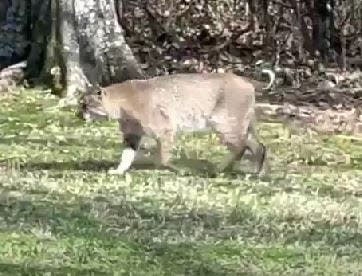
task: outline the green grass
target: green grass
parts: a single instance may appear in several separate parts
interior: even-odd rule
[[[186,173],[180,174],[149,169],[135,169],[123,176],[106,175],[107,168],[117,164],[121,147],[116,123],[110,121],[87,124],[76,118],[74,112],[52,108],[58,101],[43,91],[27,90],[0,100],[0,275],[231,275],[362,275],[362,139],[340,135],[322,136],[302,130],[291,130],[279,124],[259,123],[259,132],[269,151],[270,173],[267,177],[256,178],[247,173],[248,162],[243,162],[244,173],[224,174],[209,179],[206,173],[183,165],[197,158],[217,164],[226,152],[212,133],[196,137],[185,135],[180,137],[174,150],[174,161]]]

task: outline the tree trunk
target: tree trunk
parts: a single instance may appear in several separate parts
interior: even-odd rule
[[[341,29],[341,33],[340,31],[341,36],[340,38],[341,42],[341,46],[340,67],[341,68],[343,72],[345,72],[347,68],[347,62],[346,58],[347,50],[346,40],[347,32],[347,23],[348,25],[347,18],[347,9],[344,5],[344,7],[342,7],[342,14],[343,18],[346,18],[345,22],[342,24]]]
[[[27,58],[26,78],[31,79],[41,76],[42,81],[46,80],[52,83],[52,90],[58,94],[63,90],[65,96],[64,104],[77,104],[78,95],[88,91],[90,87],[96,84],[102,86],[129,79],[144,78],[144,74],[127,44],[123,35],[123,31],[119,23],[122,15],[122,6],[120,0],[33,0],[29,1],[19,0],[0,0],[0,19],[3,23],[0,27],[0,69]]]
[[[27,26],[27,34],[30,45],[29,51],[27,59],[26,78],[31,79],[37,78],[44,63],[44,59],[46,51],[47,42],[47,38],[50,32],[50,25],[49,6],[50,2],[47,0],[44,1],[40,0],[32,1],[32,5],[28,5],[27,11],[28,15]]]
[[[61,19],[59,23],[60,31],[60,41],[56,41],[62,45],[62,56],[64,67],[60,67],[61,71],[65,76],[65,85],[67,90],[66,97],[66,103],[72,104],[77,102],[78,95],[87,91],[89,87],[95,84],[105,85],[130,79],[144,78],[145,77],[143,72],[127,44],[123,35],[123,31],[118,22],[119,12],[119,5],[118,1],[94,0],[61,0],[59,6],[59,10]]]
[[[5,24],[7,12],[9,5],[9,4],[8,0],[2,0],[0,3],[0,28],[4,22]]]
[[[315,52],[317,51],[323,62],[325,62],[326,61],[327,53],[326,34],[327,20],[328,13],[327,8],[327,0],[315,0],[314,2],[313,21],[313,43],[315,47]]]
[[[1,14],[2,24],[0,24],[0,70],[10,65],[15,63],[20,62],[27,53],[28,49],[28,45],[26,33],[28,13],[27,7],[27,1],[21,0],[1,0],[0,9]]]
[[[257,8],[256,7],[258,3],[255,2],[255,0],[248,0],[248,4],[250,11],[249,17],[249,21],[251,25],[251,30],[255,32],[259,30],[259,21],[257,17],[257,11],[256,13]]]
[[[330,2],[329,21],[329,43],[331,51],[333,51],[332,55],[334,63],[336,60],[336,50],[334,49],[335,41],[334,37],[336,36],[335,31],[335,21],[334,12],[335,4],[335,0],[331,0],[328,2]]]

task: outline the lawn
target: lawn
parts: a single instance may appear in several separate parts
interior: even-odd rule
[[[362,139],[343,135],[324,136],[304,130],[292,129],[277,123],[259,123],[258,127],[262,139],[268,148],[269,175],[259,178],[247,173],[248,161],[241,163],[244,173],[222,174],[209,179],[206,173],[183,165],[182,160],[204,159],[217,164],[226,152],[213,134],[180,136],[174,149],[174,162],[180,164],[181,173],[136,168],[123,176],[107,175],[106,170],[118,163],[121,148],[117,124],[113,121],[86,123],[77,118],[72,110],[60,110],[54,107],[57,99],[44,91],[26,90],[0,98],[0,275],[228,275],[362,275]]]

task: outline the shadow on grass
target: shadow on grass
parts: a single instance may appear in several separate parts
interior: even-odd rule
[[[271,184],[268,186],[254,186],[252,190],[263,196],[271,196],[282,191],[289,193],[299,193],[309,195],[313,194],[318,188],[318,195],[322,197],[341,198],[348,196],[360,196],[360,192],[346,190],[338,186],[325,185],[322,183],[312,183],[308,185],[303,185],[291,186],[290,181],[285,175],[279,177],[277,172],[269,172],[264,175],[258,175],[253,173],[246,168],[237,169],[223,173],[222,177],[227,181],[235,179],[242,179],[247,175],[249,180],[263,181]],[[55,161],[47,162],[42,162],[30,161],[24,164],[19,168],[22,170],[30,171],[47,170],[57,172],[61,175],[65,171],[105,172],[112,168],[117,168],[119,161],[89,159],[82,161],[71,161],[59,162]],[[173,173],[167,169],[161,169],[165,173],[170,174],[174,173],[181,177],[186,176],[195,176],[201,178],[214,178],[220,176],[218,173],[215,173],[218,164],[206,160],[194,159],[182,157],[182,158],[173,160],[173,163],[179,171]],[[154,164],[141,162],[133,165],[129,172],[153,173],[156,168]]]
[[[215,262],[219,253],[221,258],[230,258],[243,256],[257,262],[262,262],[263,244],[278,242],[292,246],[297,242],[311,244],[323,242],[324,256],[333,255],[339,247],[362,248],[362,234],[340,227],[314,223],[310,229],[302,229],[297,226],[299,222],[287,222],[291,225],[296,224],[293,231],[281,228],[279,220],[275,218],[265,219],[255,215],[250,207],[244,206],[231,213],[220,213],[213,210],[181,210],[161,207],[162,202],[158,202],[155,198],[145,196],[137,200],[123,200],[116,204],[107,199],[107,195],[99,198],[90,198],[71,195],[72,201],[63,194],[52,194],[57,200],[52,201],[43,199],[21,200],[9,197],[1,200],[0,216],[2,220],[0,231],[2,243],[7,248],[14,242],[13,252],[25,264],[9,264],[0,259],[0,270],[4,272],[18,273],[23,271],[32,272],[75,273],[108,272],[118,266],[124,266],[127,271],[135,269],[149,271],[150,265],[160,272],[214,275],[240,272],[241,267],[231,268]],[[251,250],[230,241],[234,238],[242,238],[245,243],[255,244],[258,240],[260,252]],[[54,239],[48,240],[36,234],[31,229],[48,229]],[[19,236],[14,238],[11,233],[20,233],[30,236],[32,245],[26,246],[27,241],[19,242]],[[37,262],[47,264],[53,260],[61,258],[68,261],[55,267],[37,265]],[[29,263],[29,259],[35,258],[29,267],[23,265]],[[351,259],[356,252],[351,248]],[[300,256],[296,263],[301,262],[304,257]],[[283,262],[283,259],[277,259],[276,262]],[[2,249],[4,256],[8,253]],[[317,247],[315,254],[320,253]],[[132,259],[133,263],[127,264]]]
[[[148,197],[136,202],[124,202],[119,205],[112,205],[106,198],[99,201],[83,197],[75,198],[73,205],[62,200],[55,202],[36,200],[7,200],[0,211],[0,215],[8,227],[1,226],[0,231],[2,244],[8,248],[10,243],[14,243],[11,254],[24,254],[17,257],[18,263],[14,264],[5,262],[0,256],[0,268],[2,272],[13,273],[29,272],[34,273],[52,272],[56,275],[63,273],[84,273],[117,271],[120,267],[128,272],[140,271],[144,273],[154,270],[160,272],[188,271],[191,273],[200,272],[204,275],[216,275],[229,270],[206,260],[196,252],[203,249],[203,245],[193,241],[182,242],[184,233],[193,235],[195,226],[199,228],[202,220],[202,226],[211,231],[216,231],[222,219],[221,214],[203,213],[193,213],[191,217],[189,212],[173,214],[162,211],[156,207],[150,207],[148,203],[155,204],[155,200]],[[56,242],[32,235],[31,229],[40,227],[47,229],[56,238]],[[107,210],[103,215],[98,213],[97,206],[103,206],[107,204]],[[24,233],[28,240],[21,240],[21,235],[14,236],[10,233]],[[55,268],[48,264],[57,257],[58,264]],[[70,260],[63,265],[59,264],[59,259]],[[4,233],[9,233],[4,243]],[[34,242],[29,242],[29,234]],[[8,253],[2,249],[5,257]],[[167,242],[174,238],[174,242]],[[165,237],[166,232],[169,237]],[[61,243],[66,240],[66,244]]]
[[[20,264],[4,263],[0,262],[0,274],[3,275],[48,275],[49,272],[52,275],[106,275],[105,271],[103,270],[90,269],[84,268],[85,269],[70,267],[53,267],[48,265],[43,266],[34,264]]]
[[[29,143],[45,145],[47,144],[47,140],[41,139],[21,138],[23,137],[20,136],[15,136],[17,137],[7,138],[0,138],[0,144],[4,144],[8,145],[15,144],[19,144],[23,145],[25,142],[25,144]]]
[[[59,162],[61,161],[41,162],[29,161],[20,168],[23,170],[33,171],[40,170],[54,170],[63,171],[67,170],[72,171],[70,170],[79,171],[94,171],[98,172],[99,171],[108,170],[109,168],[117,166],[119,162],[114,162],[107,160],[94,160],[90,159],[90,160],[81,161],[77,161]]]
[[[90,159],[91,160],[78,161],[57,162],[59,161],[42,162],[30,161],[20,167],[23,170],[31,171],[42,170],[55,170],[62,171],[66,170],[71,171],[95,171],[97,172],[102,171],[106,171],[109,169],[118,167],[119,161],[101,160]],[[215,164],[207,160],[180,158],[182,159],[174,160],[172,163],[185,174],[196,174],[202,176],[214,176],[214,172],[216,168]],[[157,168],[150,160],[143,160],[144,162],[138,162],[132,165],[131,170],[152,170]]]
[[[72,138],[68,137],[65,141],[58,141],[51,139],[31,138],[23,137],[19,135],[11,138],[0,138],[0,144],[10,145],[13,144],[25,145],[32,144],[38,144],[46,147],[49,142],[54,144],[55,143],[60,146],[77,146],[96,147],[100,145],[101,142],[102,146],[103,147],[116,147],[118,144],[118,142],[106,141],[105,140],[100,138],[97,140],[93,138],[88,140],[85,143],[82,139],[78,138]]]

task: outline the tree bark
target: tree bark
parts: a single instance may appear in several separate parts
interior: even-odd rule
[[[333,62],[337,61],[336,60],[336,56],[335,54],[336,50],[334,49],[335,41],[334,36],[335,38],[335,21],[334,12],[335,4],[335,0],[330,0],[329,2],[330,6],[329,17],[329,33],[328,31],[329,37],[329,41],[330,49],[335,52],[332,53],[333,58]]]
[[[313,22],[313,42],[315,47],[315,51],[318,51],[322,61],[324,62],[326,61],[327,53],[326,36],[327,18],[328,14],[327,7],[327,0],[316,0],[314,1]]]
[[[258,2],[257,4],[255,0],[248,0],[248,4],[250,11],[249,17],[249,21],[251,25],[251,30],[255,32],[259,30],[259,22],[257,16],[257,11],[256,13]]]
[[[118,1],[94,0],[61,0],[59,5],[60,13],[60,41],[58,41],[62,46],[62,57],[64,66],[61,70],[62,74],[65,74],[66,98],[66,103],[71,104],[76,103],[79,95],[87,91],[89,87],[98,84],[103,86],[111,83],[120,82],[130,79],[144,78],[145,76],[142,70],[125,40],[122,29],[118,22],[118,12],[119,5]]]
[[[0,3],[0,28],[1,26],[6,20],[7,11],[9,6],[9,4],[8,0],[2,0]]]
[[[28,12],[27,7],[27,1],[19,0],[14,0],[10,1],[6,0],[1,0],[0,8],[2,12],[2,24],[0,24],[0,70],[12,64],[20,62],[27,53],[28,49],[28,43],[26,33]]]
[[[25,59],[27,60],[26,78],[31,79],[41,76],[41,81],[49,81],[53,90],[58,95],[62,90],[66,96],[63,104],[77,104],[79,95],[87,91],[94,85],[104,86],[111,83],[120,82],[128,79],[145,78],[144,73],[133,55],[124,38],[122,28],[119,23],[122,15],[121,0],[34,0],[30,1],[18,0],[1,0],[0,7],[0,19],[4,22],[0,29],[0,66],[5,67]]]
[[[347,26],[347,22],[345,22],[341,27],[341,38],[340,36],[341,44],[341,53],[340,62],[341,60],[340,67],[344,73],[345,72],[347,68],[347,62],[346,57],[347,51],[346,47]],[[342,9],[342,13],[346,18],[347,16],[346,8],[344,6]]]
[[[28,5],[27,9],[28,13],[27,28],[28,26],[27,34],[30,45],[29,51],[27,59],[26,78],[31,79],[37,78],[43,65],[46,51],[47,43],[47,38],[50,32],[50,25],[49,23],[50,19],[48,11],[50,2],[48,0],[42,1],[37,0],[33,1],[32,5]]]

